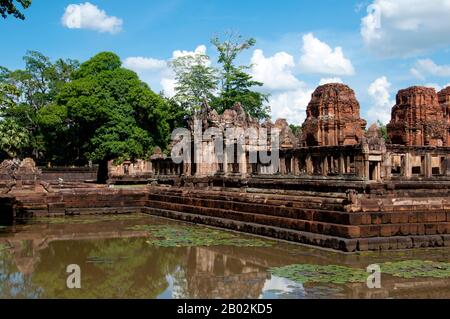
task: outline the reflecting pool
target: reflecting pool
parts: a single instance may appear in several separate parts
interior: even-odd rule
[[[180,223],[141,214],[115,216],[63,217],[25,220],[9,226],[0,226],[0,298],[145,298],[150,299],[191,298],[450,298],[450,252],[449,248],[353,254],[344,254],[220,230],[203,226]],[[366,280],[369,275],[365,268],[374,264],[379,265],[381,270],[381,289],[368,289]],[[69,289],[66,284],[70,274],[66,271],[68,265],[79,265],[81,289]]]

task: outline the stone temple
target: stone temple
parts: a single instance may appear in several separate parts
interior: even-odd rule
[[[449,128],[450,118],[448,113],[450,97],[450,87],[442,91],[437,94],[433,88],[413,87],[405,90],[402,90],[397,94],[396,103],[392,111],[392,119],[388,126],[389,132],[389,136],[393,144],[397,144],[409,146],[449,146],[450,141]]]
[[[342,84],[331,84],[320,86],[312,95],[312,99],[307,108],[307,118],[302,127],[302,131],[301,146],[331,146],[354,145],[360,143],[364,135],[364,131],[367,123],[360,118],[360,106],[356,98],[354,91],[347,86]]]
[[[147,184],[145,188],[132,190],[114,189],[99,185],[71,182],[69,178],[63,183],[41,178],[44,174],[30,166],[18,163],[0,166],[0,204],[12,217],[30,214],[52,216],[75,214],[141,212],[164,217],[219,227],[349,252],[361,251],[450,246],[450,87],[438,93],[432,88],[414,87],[399,91],[386,133],[374,124],[367,128],[367,122],[360,117],[360,105],[352,89],[342,84],[327,84],[316,89],[307,108],[306,119],[297,135],[293,133],[286,120],[260,122],[252,118],[239,104],[219,115],[206,104],[191,118],[187,129],[172,141],[170,156],[157,149],[151,158],[119,163],[109,162],[109,184]],[[23,174],[16,174],[20,166]],[[30,173],[22,171],[30,167]]]

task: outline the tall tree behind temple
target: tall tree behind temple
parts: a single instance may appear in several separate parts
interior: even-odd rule
[[[177,103],[189,114],[191,114],[198,109],[204,100],[212,100],[217,89],[217,84],[218,80],[217,75],[217,70],[210,66],[210,59],[206,54],[196,53],[192,55],[187,55],[176,58],[171,62],[171,66],[175,74],[176,86],[175,88],[176,94],[173,99]]]
[[[8,15],[12,15],[16,18],[23,20],[25,19],[25,17],[23,13],[18,9],[15,3],[16,2],[21,5],[23,9],[27,9],[31,4],[33,0],[0,0],[0,14],[3,18],[7,18]]]
[[[259,119],[263,119],[269,116],[269,107],[264,104],[268,101],[268,96],[262,93],[255,91],[254,87],[262,86],[263,83],[252,80],[252,76],[248,72],[251,66],[236,66],[236,59],[239,54],[255,45],[256,41],[252,38],[243,40],[242,36],[228,33],[223,41],[218,37],[213,38],[211,41],[219,53],[218,62],[221,66],[221,80],[220,78],[221,91],[218,97],[212,101],[213,107],[222,112],[226,109],[231,108],[235,103],[240,102],[245,110],[252,116]]]

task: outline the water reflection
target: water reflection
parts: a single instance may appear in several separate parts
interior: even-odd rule
[[[132,218],[118,218],[92,217],[92,221],[71,219],[58,223],[50,222],[15,225],[0,230],[0,298],[222,298],[393,298],[411,297],[416,298],[450,298],[450,281],[446,279],[402,279],[385,276],[383,280],[383,288],[379,290],[369,290],[362,284],[326,285],[300,284],[280,277],[276,277],[267,272],[268,267],[302,263],[319,264],[339,264],[363,268],[374,262],[423,258],[448,262],[448,250],[428,250],[375,254],[347,255],[282,243],[278,243],[273,247],[156,247],[148,245],[145,232],[128,230],[131,226],[154,224],[176,224],[146,216],[136,216]],[[77,264],[81,266],[82,288],[73,290],[66,288],[66,267],[70,264]]]

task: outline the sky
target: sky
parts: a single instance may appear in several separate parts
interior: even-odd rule
[[[238,63],[252,65],[251,72],[255,79],[265,84],[260,90],[270,94],[269,102],[273,119],[284,118],[293,124],[301,124],[305,118],[307,105],[315,88],[321,84],[341,81],[354,89],[361,106],[361,116],[371,124],[377,121],[388,123],[397,90],[416,85],[430,86],[438,90],[450,85],[450,0],[263,0],[136,0],[130,1],[108,0],[92,0],[85,2],[70,0],[33,0],[32,6],[25,11],[26,21],[9,18],[0,21],[0,35],[2,39],[0,54],[0,65],[12,70],[25,67],[22,58],[28,49],[39,51],[53,59],[70,58],[84,61],[101,51],[113,51],[121,57],[124,66],[133,70],[156,92],[162,91],[169,96],[174,94],[175,78],[167,63],[174,57],[204,52],[211,57],[212,65],[216,64],[217,55],[209,40],[214,36],[230,31],[258,40],[256,45],[239,57]]]

